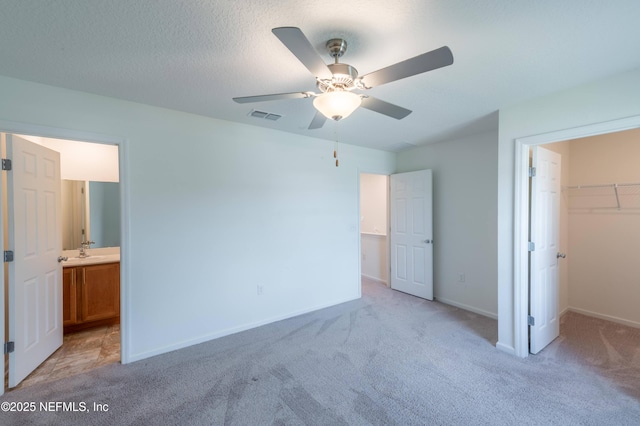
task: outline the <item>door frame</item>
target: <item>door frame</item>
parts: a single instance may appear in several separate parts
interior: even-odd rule
[[[129,319],[131,310],[129,292],[130,273],[129,264],[130,242],[130,222],[129,215],[130,209],[129,166],[128,162],[129,152],[129,143],[128,139],[116,136],[76,130],[38,125],[34,124],[0,120],[0,133],[19,134],[112,145],[118,146],[120,206],[121,225],[120,234],[120,248],[121,270],[120,285],[121,303],[121,363],[125,364],[130,362],[130,338]],[[0,329],[4,343],[5,323],[5,294],[4,289],[7,284],[3,271],[1,280],[3,289],[0,293]],[[0,199],[0,222],[4,223],[4,208],[2,199]],[[3,359],[0,368],[0,376],[4,382],[5,364]],[[4,242],[4,224],[0,228],[0,240]],[[0,396],[4,391],[4,384],[0,388]],[[7,200],[9,204],[13,200]]]
[[[528,245],[529,210],[529,150],[530,146],[546,144],[633,129],[640,128],[640,116],[634,116],[610,121],[582,126],[541,134],[534,135],[515,139],[515,147],[514,162],[515,166],[514,179],[514,202],[513,255],[514,263],[513,278],[514,300],[514,311],[513,322],[515,355],[523,358],[529,356],[528,327],[529,300],[528,289],[529,284]]]

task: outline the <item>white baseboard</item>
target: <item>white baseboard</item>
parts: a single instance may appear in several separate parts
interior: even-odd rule
[[[361,274],[362,277],[384,284],[386,286],[388,286],[387,281],[380,279],[382,278],[370,276],[365,274]]]
[[[498,319],[498,315],[475,307],[456,302],[451,300],[438,297],[434,297],[434,299],[442,303],[449,305],[468,311],[497,320]]]
[[[578,308],[573,307],[569,307],[567,311],[578,313],[584,315],[601,319],[613,322],[632,327],[636,328],[640,328],[640,323],[635,321],[625,319],[613,316],[590,311]]]

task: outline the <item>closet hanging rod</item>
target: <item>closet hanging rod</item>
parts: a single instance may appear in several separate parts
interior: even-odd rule
[[[610,188],[621,187],[640,186],[640,183],[623,183],[619,184],[613,183],[612,184],[608,184],[586,185],[581,185],[567,186],[564,188],[569,189],[578,189],[599,188]]]
[[[582,209],[586,208],[590,210],[609,209],[615,209],[619,210],[626,209],[640,209],[640,183],[627,183],[619,184],[614,183],[610,184],[582,185],[563,187],[563,191],[568,190],[569,206],[570,210]]]

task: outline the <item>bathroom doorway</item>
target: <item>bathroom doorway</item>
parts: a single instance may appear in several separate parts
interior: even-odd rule
[[[125,209],[123,205],[124,193],[120,167],[124,153],[122,151],[124,141],[102,135],[85,134],[61,129],[42,129],[14,123],[2,123],[0,130],[7,133],[18,134],[25,138],[59,152],[65,149],[62,145],[69,144],[74,145],[69,150],[79,157],[76,162],[95,172],[93,176],[84,176],[82,170],[61,172],[63,178],[72,177],[76,180],[84,181],[88,204],[84,208],[83,229],[74,232],[83,236],[87,241],[99,235],[100,245],[109,247],[92,247],[89,251],[90,255],[110,261],[114,261],[116,252],[118,265],[117,272],[117,309],[120,314],[121,296],[127,262],[119,256],[122,237],[125,233],[120,224]],[[81,373],[114,362],[121,361],[123,352],[120,322],[120,317],[83,325],[78,323],[75,327],[66,327],[62,346],[26,378],[19,386],[26,386]],[[7,269],[5,265],[2,320],[5,334],[8,338],[8,290]],[[3,369],[5,384],[3,390],[7,389],[7,375],[10,357],[6,354]],[[89,203],[92,183],[96,181],[93,207],[96,211],[92,213]],[[3,210],[3,237],[5,248],[7,245],[7,233],[6,214]],[[63,256],[78,257],[73,248],[65,246]],[[75,161],[62,159],[61,169]],[[4,210],[13,200],[7,200],[5,195],[3,202]],[[95,227],[95,232],[90,231],[91,219]],[[108,193],[113,193],[115,188],[115,203]],[[91,156],[95,157],[94,166],[88,160]],[[110,150],[116,154],[105,155]],[[103,184],[97,182],[110,182],[107,186]],[[107,161],[107,157],[111,157],[113,161]],[[101,254],[106,250],[108,255]],[[64,153],[60,158],[66,158]],[[111,177],[104,177],[105,173]]]

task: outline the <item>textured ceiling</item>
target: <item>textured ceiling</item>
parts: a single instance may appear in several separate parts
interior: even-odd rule
[[[222,119],[328,139],[338,136],[341,142],[389,150],[399,149],[407,144],[419,145],[497,128],[495,111],[521,101],[640,67],[639,0],[483,0],[349,0],[261,0],[230,1],[226,0],[55,0],[0,0],[0,74],[7,76],[169,108]],[[453,50],[454,65],[371,89],[368,94],[414,111],[401,121],[361,108],[337,125],[329,120],[321,130],[306,130],[315,112],[310,98],[237,105],[231,97],[315,90],[315,79],[271,32],[272,27],[293,26],[300,27],[328,64],[332,61],[323,48],[329,38],[344,37],[350,46],[341,61],[355,66],[362,75],[447,44]],[[247,116],[252,108],[284,116],[275,122]]]

